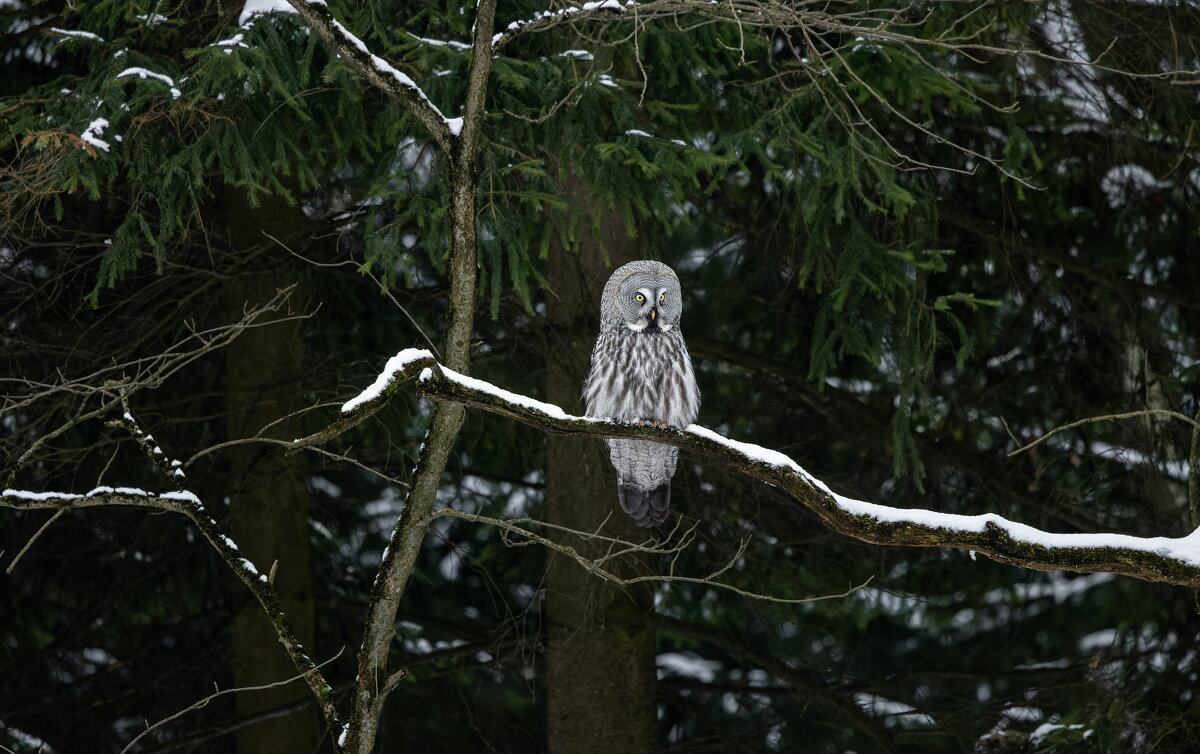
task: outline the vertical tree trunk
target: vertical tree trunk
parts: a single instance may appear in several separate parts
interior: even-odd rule
[[[301,642],[312,651],[314,620],[308,527],[309,497],[301,456],[286,456],[272,446],[249,444],[231,449],[227,483],[230,500],[230,535],[246,556],[265,574],[277,563],[274,585]],[[226,352],[229,404],[228,433],[231,438],[250,437],[303,406],[303,320],[297,320],[246,330]],[[233,622],[232,641],[233,682],[239,687],[268,684],[292,678],[297,671],[257,602],[248,600]],[[319,737],[318,713],[312,706],[244,727],[237,734],[238,751],[247,754],[270,752],[313,752]],[[240,191],[229,196],[226,207],[232,246],[262,244],[264,230],[287,244],[303,221],[303,216],[280,200],[269,200],[253,209]],[[231,316],[240,316],[242,308],[269,300],[279,289],[297,282],[296,269],[273,250],[257,255],[226,285],[226,304]],[[311,699],[311,693],[302,681],[284,686],[237,694],[237,713],[242,718]],[[301,434],[295,421],[284,419],[263,434],[288,440]],[[292,311],[297,313],[300,297],[293,294]]]
[[[552,553],[547,568],[546,618],[547,624],[546,667],[548,750],[565,754],[645,752],[656,747],[655,665],[655,633],[646,615],[653,611],[653,588],[643,585],[630,589],[618,589],[581,569],[576,562]],[[614,266],[605,266],[598,241],[585,242],[574,251],[553,243],[545,272],[549,284],[546,399],[571,411],[581,411],[581,387],[589,366],[591,348],[599,329],[599,292],[615,266],[634,257],[635,250],[618,218],[606,217],[601,234]],[[577,530],[597,531],[607,517],[603,533],[640,541],[646,537],[618,507],[615,475],[602,442],[592,439],[551,437],[547,439],[546,516],[550,522]],[[605,545],[571,537],[570,544],[591,557],[607,549]]]

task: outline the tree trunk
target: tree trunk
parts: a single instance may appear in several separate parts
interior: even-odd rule
[[[655,632],[647,615],[653,611],[653,590],[647,585],[622,590],[586,572],[574,561],[552,553],[546,569],[546,672],[548,747],[551,752],[582,754],[589,752],[643,752],[656,748],[655,663]],[[553,243],[547,264],[549,334],[546,345],[547,363],[545,392],[548,401],[581,414],[581,387],[590,363],[590,351],[599,329],[599,294],[615,266],[634,258],[635,249],[618,218],[609,215],[602,226],[601,237],[614,264],[605,266],[599,242],[589,240],[573,251]],[[591,438],[548,438],[545,485],[547,521],[577,530],[596,531],[602,526],[605,534],[640,541],[646,537],[618,507],[615,475],[603,443]],[[605,544],[569,537],[569,543],[591,558],[606,549]]]
[[[311,652],[315,632],[308,528],[309,496],[301,455],[286,456],[273,446],[246,444],[230,450],[227,486],[230,502],[229,533],[242,552],[265,575],[276,562],[274,584],[282,605],[304,646]],[[276,421],[300,409],[303,403],[303,319],[246,330],[226,351],[229,404],[228,433],[231,438],[251,437],[271,425],[264,435],[287,440],[302,434],[295,420]],[[289,679],[298,672],[257,602],[249,598],[234,620],[232,631],[233,682],[239,687],[262,685]],[[319,734],[318,712],[311,706],[239,729],[237,750],[246,754],[265,752],[311,752],[316,748]],[[232,247],[239,253],[238,242],[261,243],[263,230],[287,243],[304,221],[298,210],[274,198],[253,209],[241,192],[232,192],[226,206]],[[297,270],[273,251],[255,256],[226,286],[226,305],[232,318],[240,315],[244,307],[267,301],[280,289],[297,282]],[[241,718],[312,698],[305,684],[299,681],[279,687],[237,694],[237,714]],[[297,312],[299,296],[293,294],[292,311]]]

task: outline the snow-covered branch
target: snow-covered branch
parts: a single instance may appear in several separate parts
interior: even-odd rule
[[[538,12],[528,18],[511,22],[492,39],[497,50],[519,35],[550,30],[564,23],[585,22],[646,21],[687,17],[702,21],[721,21],[735,23],[740,27],[792,31],[810,43],[820,35],[840,35],[850,40],[851,47],[867,43],[892,43],[919,48],[954,50],[968,55],[991,54],[1006,56],[1028,56],[1068,66],[1090,68],[1133,78],[1152,78],[1193,86],[1200,75],[1195,70],[1184,68],[1140,72],[1104,62],[1109,49],[1091,59],[1085,54],[1057,53],[1029,45],[1006,46],[988,42],[963,21],[977,12],[965,12],[962,19],[935,35],[922,33],[933,9],[921,14],[915,6],[897,7],[886,4],[864,8],[849,8],[841,12],[831,12],[830,4],[821,0],[663,0],[590,0],[579,4]],[[833,50],[823,44],[808,44],[810,54],[823,55]]]
[[[447,118],[413,79],[370,51],[364,42],[335,19],[323,0],[288,0],[304,22],[342,58],[371,83],[404,104],[426,127],[439,144],[447,149],[459,133],[463,122],[461,118]]]
[[[155,494],[136,488],[102,486],[83,494],[60,492],[33,492],[6,488],[0,494],[0,506],[20,510],[53,510],[60,511],[103,506],[128,506],[161,510],[182,514],[191,520],[222,558],[259,601],[278,634],[280,640],[318,699],[326,719],[332,723],[338,719],[333,700],[333,691],[306,652],[281,607],[267,575],[260,572],[253,563],[241,555],[236,544],[222,532],[218,524],[208,513],[199,499],[190,491],[175,491]]]
[[[101,486],[83,494],[60,492],[36,492],[6,488],[0,494],[0,506],[20,510],[52,509],[57,517],[73,509],[104,506],[128,506],[168,511],[187,516],[259,602],[296,668],[316,697],[327,723],[335,727],[339,722],[332,689],[317,666],[309,656],[280,605],[274,586],[274,565],[266,575],[240,552],[237,544],[224,533],[196,495],[180,486],[184,476],[179,462],[168,457],[150,435],[140,429],[125,403],[126,411],[121,419],[110,421],[109,425],[126,429],[177,490],[156,494],[138,488]]]
[[[373,385],[343,406],[343,414],[325,430],[292,443],[298,448],[328,440],[378,410],[406,379],[417,377],[419,393],[434,400],[471,406],[520,421],[548,433],[606,438],[638,438],[671,444],[723,463],[781,489],[822,518],[834,530],[856,539],[874,544],[956,548],[981,553],[1000,562],[1032,569],[1116,573],[1145,580],[1195,587],[1200,586],[1200,530],[1181,538],[1145,537],[1108,533],[1051,533],[989,513],[972,516],[942,513],[923,509],[905,509],[852,499],[836,493],[783,453],[730,439],[695,424],[681,430],[623,424],[599,418],[569,415],[559,407],[513,393],[439,365],[428,351],[409,349],[392,358]]]

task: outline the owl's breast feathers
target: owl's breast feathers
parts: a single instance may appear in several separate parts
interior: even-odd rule
[[[693,422],[698,414],[699,394],[689,355],[681,333],[677,330],[664,331],[654,328],[640,333],[618,325],[602,331],[593,349],[591,369],[585,384],[584,398],[588,414],[627,422],[651,420],[682,428]]]

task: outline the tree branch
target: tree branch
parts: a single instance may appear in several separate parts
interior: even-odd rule
[[[999,562],[1031,569],[1114,573],[1150,581],[1193,587],[1200,586],[1200,529],[1183,538],[1141,537],[1120,534],[1050,533],[991,514],[972,516],[940,513],[922,509],[902,509],[851,499],[835,493],[784,454],[750,444],[728,439],[695,424],[684,430],[622,424],[602,419],[567,415],[561,408],[509,392],[480,380],[467,377],[439,365],[427,351],[407,350],[393,358],[373,386],[343,407],[344,414],[329,429],[292,443],[296,448],[328,439],[334,427],[377,411],[407,378],[418,377],[418,393],[436,401],[470,406],[511,418],[548,433],[613,438],[644,439],[678,446],[778,487],[813,512],[839,533],[873,544],[956,548],[982,553]]]
[[[842,593],[800,598],[785,598],[748,591],[716,579],[732,567],[745,551],[746,541],[722,568],[704,577],[692,577],[669,574],[658,574],[622,578],[602,564],[623,553],[632,551],[665,554],[676,552],[686,546],[689,540],[685,537],[677,547],[653,547],[617,540],[612,541],[626,546],[626,550],[592,559],[586,557],[573,547],[556,542],[521,527],[515,522],[447,508],[437,512],[435,516],[446,516],[494,526],[504,532],[510,532],[571,558],[588,572],[623,587],[646,581],[701,584],[727,590],[752,599],[787,604],[802,604],[845,597],[870,583],[871,578],[859,585],[851,587]],[[585,532],[573,531],[577,535],[587,538],[594,536]],[[523,521],[536,524],[540,523],[524,518]]]
[[[1193,426],[1193,432],[1200,431],[1200,421],[1176,411],[1161,409],[1143,409],[1135,411],[1089,417],[1066,424],[1056,428],[1036,439],[1008,453],[1009,457],[1016,456],[1029,450],[1061,432],[1090,423],[1103,422],[1119,419],[1136,418],[1146,416],[1163,416],[1178,419]]]
[[[289,684],[302,678],[303,673],[290,678],[263,685],[240,687],[218,690],[183,709],[151,725],[147,724],[146,728],[134,738],[121,750],[120,754],[125,754],[135,747],[138,741],[156,729],[195,710],[204,708],[215,699],[231,693],[265,690]],[[318,668],[322,667],[339,658],[344,650],[344,646],[331,658],[316,666]]]
[[[496,0],[479,0],[476,10],[471,62],[462,119],[446,120],[414,82],[371,53],[330,16],[325,6],[289,0],[309,25],[367,79],[399,99],[423,121],[450,158],[450,241],[449,246],[450,310],[443,353],[448,364],[462,371],[468,370],[477,281],[477,225],[478,155],[485,113],[487,87],[493,59],[493,33]],[[388,659],[398,606],[413,570],[446,465],[466,410],[460,404],[440,404],[435,411],[409,487],[406,503],[392,534],[373,585],[361,648],[349,722],[339,739],[337,748],[356,754],[368,754],[373,751],[378,724],[386,698],[404,676],[404,670],[389,674]],[[365,410],[326,436],[333,436],[369,415]]]
[[[440,146],[449,150],[462,122],[447,119],[412,79],[369,50],[363,41],[353,34],[334,18],[323,0],[288,0],[304,22],[336,53],[370,83],[401,103],[426,127]]]
[[[316,697],[328,724],[333,727],[339,723],[332,690],[321,672],[305,652],[265,575],[258,572],[253,563],[241,556],[235,543],[226,536],[195,495],[185,491],[169,492],[157,495],[133,488],[99,487],[85,494],[50,492],[37,493],[8,489],[0,493],[0,506],[20,510],[51,509],[61,511],[93,507],[121,505],[175,512],[188,517],[218,553],[258,600],[277,633],[280,641]]]

